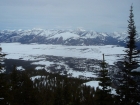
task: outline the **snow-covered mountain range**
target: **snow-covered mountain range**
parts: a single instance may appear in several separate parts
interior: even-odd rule
[[[14,42],[27,43],[25,44],[31,43],[48,44],[52,44],[69,45],[75,45],[73,46],[81,45],[79,46],[86,45],[116,45],[125,46],[125,43],[127,39],[128,34],[127,33],[127,32],[120,33],[118,32],[110,33],[106,33],[91,31],[87,31],[79,29],[73,30],[59,30],[37,29],[33,29],[31,30],[4,30],[0,31],[0,42],[7,42],[9,43]],[[137,36],[137,45],[139,49],[140,47],[140,32]]]

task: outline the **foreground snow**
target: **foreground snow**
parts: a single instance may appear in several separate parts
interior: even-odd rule
[[[95,91],[97,88],[102,88],[99,86],[99,82],[101,81],[90,81],[83,84],[89,86],[94,87]],[[30,78],[33,82],[35,79],[45,78],[45,76],[41,76],[37,75],[39,76],[34,76]],[[111,91],[111,94],[117,94],[115,90],[115,89],[110,87]],[[46,84],[46,81],[43,82]]]
[[[83,84],[89,86],[94,87],[95,91],[97,89],[95,88],[100,88],[101,89],[100,85],[99,87],[99,82],[101,81],[89,81],[91,82],[87,82]],[[111,91],[111,95],[112,94],[116,95],[117,94],[115,89],[110,87]]]

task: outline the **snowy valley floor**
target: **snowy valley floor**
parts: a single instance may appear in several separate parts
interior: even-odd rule
[[[7,54],[5,58],[8,60],[12,60],[13,59],[18,61],[22,61],[22,63],[19,63],[17,67],[18,70],[24,70],[24,65],[21,64],[29,65],[27,63],[27,62],[32,65],[35,65],[35,70],[44,69],[49,72],[58,72],[62,75],[69,74],[69,76],[81,78],[95,78],[97,77],[96,70],[100,69],[99,64],[102,59],[102,54],[105,54],[105,58],[106,62],[110,65],[114,65],[114,63],[121,59],[122,59],[122,54],[124,54],[125,47],[118,47],[113,45],[99,46],[73,46],[55,45],[35,44],[30,44],[10,43],[1,43],[2,51],[3,53]],[[97,87],[98,81],[91,81],[86,84],[88,85]],[[59,70],[64,70],[60,72]],[[54,69],[54,71],[51,70]],[[93,70],[94,68],[94,72]]]
[[[55,56],[70,57],[80,58],[95,59],[102,60],[102,54],[105,54],[105,59],[108,64],[111,65],[119,59],[120,59],[120,55],[125,53],[124,52],[125,48],[123,47],[118,47],[113,45],[97,46],[72,46],[54,45],[36,44],[29,44],[11,43],[1,43],[2,51],[7,54],[9,54],[5,57],[8,59],[18,59],[23,58],[23,60],[38,60],[39,58],[37,58],[38,56],[43,55],[51,55]],[[41,59],[43,60],[43,58],[40,58]]]

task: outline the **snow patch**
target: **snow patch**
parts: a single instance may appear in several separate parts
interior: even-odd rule
[[[66,39],[72,38],[76,39],[79,38],[79,35],[73,33],[67,32],[66,33],[62,33],[54,35],[55,36],[50,37],[50,39],[51,39],[55,38],[53,39],[57,38],[61,38],[62,36],[63,40],[68,40]]]
[[[45,76],[39,76],[41,75],[37,76],[34,76],[30,78],[33,82],[35,79],[45,78]]]
[[[17,70],[24,71],[25,69],[21,66],[16,67]]]

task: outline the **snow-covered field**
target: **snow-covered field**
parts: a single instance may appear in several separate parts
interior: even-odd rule
[[[117,54],[124,54],[124,51],[122,51],[126,48],[122,47],[118,47],[113,45],[99,46],[70,46],[58,45],[54,45],[36,44],[29,44],[11,43],[1,43],[2,51],[7,54],[9,54],[5,57],[8,59],[18,59],[23,58],[23,60],[33,61],[34,60],[43,60],[46,58],[37,58],[38,56],[43,55],[49,55],[58,56],[69,57],[84,58],[95,59],[102,60],[102,54],[105,54],[105,59],[108,64],[113,65],[113,63],[117,61],[121,57]]]
[[[119,54],[124,54],[125,47],[118,47],[113,45],[99,46],[73,46],[55,45],[36,44],[35,43],[31,44],[10,43],[1,43],[2,51],[3,53],[8,54],[6,57],[8,59],[21,59],[30,61],[34,61],[33,62],[32,64],[45,65],[45,67],[50,66],[50,65],[56,63],[54,62],[47,61],[47,60],[43,55],[61,56],[64,57],[82,58],[93,59],[102,60],[102,54],[105,54],[105,59],[108,64],[113,65],[117,60],[121,58],[121,55]],[[71,74],[71,76],[76,77],[82,76],[87,78],[88,77],[95,77],[96,79],[97,75],[95,73],[87,71],[82,72],[76,71],[75,71],[71,68],[70,68],[63,62],[59,62],[58,65],[63,65],[68,69],[67,74]],[[91,81],[84,84],[96,87],[94,88],[98,87],[98,82],[100,81]],[[17,67],[18,70],[25,70],[23,69],[21,64],[21,66]],[[35,68],[37,70],[42,69],[42,66],[39,66]],[[114,88],[113,90],[112,88],[112,93],[115,94]],[[64,75],[62,72],[61,75]],[[34,78],[33,76],[32,81]],[[37,78],[39,78],[38,76]]]

